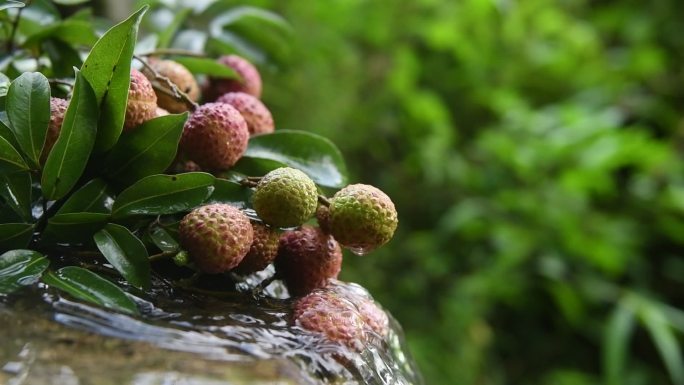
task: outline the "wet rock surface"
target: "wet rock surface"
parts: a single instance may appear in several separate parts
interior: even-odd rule
[[[171,289],[162,282],[156,282],[153,289],[146,293],[134,293],[142,316],[132,317],[63,297],[54,291],[41,285],[33,286],[10,296],[0,297],[0,383],[9,385],[28,384],[130,384],[134,385],[183,384],[211,385],[234,384],[423,384],[404,344],[400,328],[390,316],[390,330],[387,336],[370,339],[361,353],[352,351],[341,344],[328,341],[323,337],[295,326],[292,320],[292,300],[279,298],[286,296],[276,281],[266,291],[270,296],[256,298],[247,293],[227,293],[221,298],[200,293]],[[366,293],[359,285],[336,283],[359,293]]]

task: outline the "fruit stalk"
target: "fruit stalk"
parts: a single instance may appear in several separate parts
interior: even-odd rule
[[[156,81],[152,83],[154,89],[170,96],[186,104],[192,112],[200,106],[190,98],[189,98],[187,94],[180,90],[169,78],[162,75],[151,66],[149,64],[145,59],[138,55],[133,55],[133,58],[140,62],[146,70],[153,74]],[[166,88],[156,83],[159,82],[165,84]]]

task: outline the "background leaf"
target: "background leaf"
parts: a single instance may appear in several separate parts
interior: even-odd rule
[[[174,237],[166,230],[160,226],[151,226],[148,232],[150,238],[153,242],[161,251],[166,252],[172,252],[177,251],[181,248],[178,243]]]
[[[147,251],[143,243],[125,227],[110,223],[94,235],[94,240],[98,248],[109,262],[117,269],[128,282],[137,287],[145,289],[150,287],[151,283],[151,269]]]
[[[31,173],[27,172],[20,172],[7,175],[0,175],[0,193],[6,204],[14,210],[26,223],[32,219],[31,211],[32,183]]]
[[[5,138],[0,136],[0,174],[7,174],[19,171],[24,171],[29,169],[21,156],[15,148]]]
[[[140,314],[134,301],[130,299],[124,291],[111,282],[88,270],[74,266],[67,266],[55,272],[50,271],[44,275],[42,279],[45,283],[68,293],[74,297],[118,311],[135,315]]]
[[[49,263],[48,259],[40,253],[32,250],[19,249],[6,252],[0,256],[0,293],[5,294],[11,293],[23,286],[30,285],[37,282],[44,270],[48,267]]]
[[[25,248],[29,243],[33,234],[33,225],[25,223],[6,223],[4,224],[0,224],[0,252],[4,252],[8,250],[15,249]]]
[[[319,185],[330,187],[342,187],[347,184],[347,169],[341,154],[335,145],[327,139],[318,135],[306,132],[290,130],[280,130],[270,134],[257,135],[250,138],[247,150],[243,157],[232,170],[241,172],[252,167],[266,167],[265,172],[285,165],[299,169],[307,174]],[[259,160],[264,159],[272,162],[254,162],[254,158]],[[247,172],[244,174],[253,175]]]
[[[243,208],[245,207],[245,203],[250,201],[252,190],[236,182],[235,182],[221,178],[216,178],[214,185],[214,190],[205,203],[226,203]]]
[[[6,109],[13,133],[21,149],[33,165],[38,165],[39,156],[44,144],[50,116],[50,90],[48,80],[43,74],[35,72],[27,72],[15,79],[10,85],[6,102]]]
[[[641,317],[655,344],[665,364],[673,384],[678,385],[684,384],[684,362],[678,340],[663,313],[654,305],[649,304],[644,306],[641,312]]]
[[[106,213],[80,212],[70,213],[57,214],[47,220],[48,222],[43,234],[42,241],[51,243],[87,243],[91,241],[94,234],[106,225],[110,218],[110,215]]]
[[[210,174],[197,172],[174,175],[153,175],[142,179],[122,192],[117,198],[112,209],[112,213],[115,218],[120,218],[135,215],[156,215],[169,214],[186,211],[205,201],[213,190],[214,177]]]
[[[634,329],[635,321],[635,317],[634,310],[624,303],[619,303],[615,309],[609,321],[606,325],[606,329],[604,335],[604,357],[603,361],[604,367],[605,385],[619,385],[624,384],[625,372],[629,348],[629,339]]]
[[[188,115],[187,113],[166,115],[145,122],[129,133],[124,133],[118,142],[105,158],[103,172],[118,181],[129,184],[147,176],[164,172],[169,166],[175,157],[183,127]]]
[[[21,8],[25,6],[26,5],[22,2],[13,0],[8,0],[2,4],[0,4],[0,11],[11,8]]]
[[[194,74],[204,74],[212,77],[234,79],[239,77],[237,73],[231,68],[220,63],[213,59],[194,57],[189,57],[174,57],[173,60],[185,66],[188,70]]]
[[[92,88],[81,72],[77,72],[73,95],[67,108],[58,139],[49,154],[45,163],[41,183],[43,190],[43,195],[48,199],[53,200],[61,198],[71,190],[80,178],[85,168],[94,145],[97,132],[98,116],[98,105]]]
[[[138,26],[143,15],[147,9],[147,5],[136,12],[127,19],[108,30],[95,45],[86,59],[81,69],[84,77],[89,81],[93,88],[97,101],[97,105],[101,107],[96,145],[96,151],[100,152],[110,149],[117,141],[123,128],[130,81],[130,65],[137,36]]]

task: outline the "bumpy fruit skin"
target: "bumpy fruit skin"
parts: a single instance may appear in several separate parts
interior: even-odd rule
[[[298,230],[285,232],[280,238],[280,243],[276,260],[276,270],[283,278],[291,295],[296,296],[305,295],[317,288],[325,287],[330,279],[336,279],[341,269],[342,253],[339,244],[330,236],[323,233],[319,228],[308,226],[303,226]]]
[[[171,60],[166,60],[152,59],[147,62],[158,74],[167,78],[178,87],[178,89],[184,93],[193,101],[198,102],[200,95],[200,90],[197,82],[192,74],[186,67],[181,64]],[[157,102],[160,107],[172,113],[179,113],[188,111],[188,104],[160,91],[156,93],[157,97]],[[142,73],[151,81],[156,77],[151,71],[145,68]]]
[[[218,62],[233,69],[239,77],[239,79],[228,79],[210,78],[205,94],[207,100],[215,100],[222,95],[229,92],[243,92],[251,95],[259,99],[262,91],[262,82],[260,74],[253,64],[241,57],[236,55],[227,55],[219,58]]]
[[[330,201],[329,210],[329,225],[331,233],[341,245],[358,254],[363,254],[373,250],[385,244],[391,239],[398,224],[397,212],[392,201],[384,192],[370,185],[355,184],[347,186],[336,193]]]
[[[56,142],[58,138],[64,118],[64,116],[69,104],[68,100],[52,97],[50,99],[50,110],[51,112],[50,119],[44,145],[40,157],[40,163],[44,164],[50,151]]]
[[[202,169],[215,170],[224,170],[233,166],[246,150],[249,134],[245,120],[235,108],[227,104],[221,103],[208,103],[199,107],[191,116],[185,124],[179,147],[187,157],[199,165]]]
[[[278,227],[292,227],[300,225],[313,216],[316,209],[318,196],[315,183],[302,171],[287,167],[283,167],[274,170],[265,175],[258,183],[252,198],[254,208],[259,217],[267,224]]]
[[[238,266],[235,271],[241,274],[249,274],[263,270],[271,263],[275,260],[278,252],[280,234],[276,230],[261,223],[252,222],[254,237],[252,244],[248,253]]]
[[[128,131],[148,120],[155,118],[157,115],[157,97],[151,84],[147,78],[139,70],[131,69],[131,79],[128,96],[127,106],[123,131]]]
[[[226,204],[211,204],[196,208],[182,219],[179,226],[179,239],[182,247],[188,251],[192,260],[201,271],[207,273],[219,273],[229,271],[239,264],[249,250],[253,240],[253,231],[249,218],[237,208]]]
[[[242,92],[231,92],[225,94],[218,98],[216,102],[229,104],[236,108],[241,114],[244,117],[251,135],[274,132],[274,121],[271,113],[265,105],[257,98],[249,94]]]

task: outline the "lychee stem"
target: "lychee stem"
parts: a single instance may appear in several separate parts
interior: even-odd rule
[[[167,251],[152,255],[148,258],[150,262],[155,262],[161,260],[167,259],[174,256],[178,252],[176,251]]]
[[[208,56],[202,53],[182,49],[166,48],[161,48],[145,53],[139,55],[144,57],[151,56],[161,56],[170,55],[185,56],[203,58],[207,58]]]
[[[149,71],[154,75],[155,80],[152,84],[153,88],[186,104],[191,111],[196,110],[200,106],[189,97],[189,96],[178,88],[169,78],[162,75],[158,72],[143,58],[137,55],[133,55],[133,58],[137,60]],[[161,82],[165,84],[165,88],[156,83]]]
[[[330,206],[330,200],[326,197],[321,194],[319,194],[318,197],[318,202],[322,205],[328,207]]]

